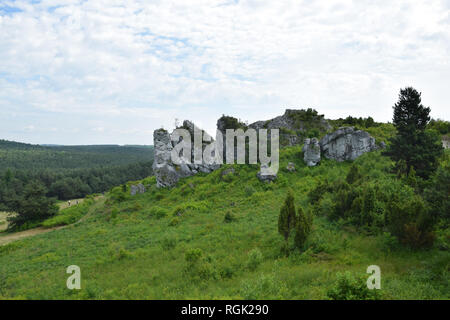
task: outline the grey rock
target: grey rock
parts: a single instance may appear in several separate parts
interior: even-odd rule
[[[379,145],[381,149],[385,149],[386,147],[386,143],[383,141],[381,141]]]
[[[295,166],[295,164],[291,162],[289,162],[286,168],[289,172],[294,172],[296,171]]]
[[[130,188],[130,194],[133,196],[137,194],[138,193],[138,189],[137,186],[133,185],[131,185]]]
[[[302,140],[301,135],[305,133],[311,125],[313,121],[316,128],[322,131],[326,131],[331,129],[331,125],[323,117],[323,115],[314,116],[310,121],[300,121],[305,110],[290,109],[286,109],[284,114],[282,115],[266,121],[258,121],[249,125],[249,127],[257,130],[262,129],[280,129],[280,141],[281,145],[287,145],[292,146],[301,144]]]
[[[342,127],[336,131],[327,135],[321,139],[319,143],[323,154],[327,158],[339,161],[354,160],[363,154],[377,149],[374,138],[370,136],[370,134],[361,130],[356,130],[352,127]]]
[[[130,188],[130,194],[133,196],[137,194],[140,194],[145,193],[146,189],[144,185],[143,184],[139,184],[137,185],[131,185]]]
[[[276,174],[270,175],[262,175],[260,170],[257,174],[257,178],[261,181],[264,182],[268,182],[268,183],[273,181],[276,180],[277,176]],[[261,168],[266,168],[269,166],[261,164]]]
[[[182,127],[190,132],[191,136],[191,158],[185,163],[177,165],[172,162],[171,157],[171,152],[176,144],[171,141],[171,134],[167,131],[163,129],[158,129],[154,131],[154,154],[153,171],[156,178],[158,188],[165,187],[173,187],[178,183],[179,179],[191,176],[197,174],[198,172],[209,173],[219,168],[219,165],[198,164],[194,164],[194,149],[193,144],[195,124],[190,121],[185,120]],[[212,137],[209,142],[203,142],[202,146],[203,150],[209,143],[213,142]],[[206,134],[204,130],[202,134]]]
[[[140,193],[145,193],[146,189],[144,185],[140,183],[140,184],[137,185],[138,191]]]
[[[222,177],[226,176],[230,174],[234,174],[235,173],[235,169],[233,168],[229,168],[224,170],[221,172],[221,177]]]
[[[303,148],[304,156],[304,160],[308,167],[309,166],[315,166],[320,162],[321,158],[321,151],[319,143],[317,139],[318,138],[306,138],[305,141]]]

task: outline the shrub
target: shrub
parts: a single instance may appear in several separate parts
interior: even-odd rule
[[[174,237],[167,237],[162,239],[161,244],[162,248],[166,250],[171,250],[175,248],[177,243],[177,239]]]
[[[252,271],[256,270],[258,266],[262,263],[263,257],[261,251],[257,248],[253,249],[249,252],[247,263],[247,267]]]
[[[330,299],[335,300],[371,300],[379,298],[376,290],[370,290],[367,288],[366,279],[363,277],[356,277],[349,272],[343,273],[337,273],[337,279],[333,287],[328,290],[327,295]]]
[[[202,250],[198,248],[193,249],[189,249],[185,254],[185,262],[186,260],[185,273],[187,274],[195,279],[203,280],[207,280],[211,278],[216,278],[216,273],[214,269],[211,265],[209,261],[205,258]]]
[[[288,294],[288,290],[286,284],[278,279],[273,275],[263,275],[252,281],[245,281],[241,284],[240,293],[244,299],[252,300],[259,299],[286,299]]]
[[[181,216],[190,211],[195,211],[202,212],[207,211],[208,207],[207,202],[205,201],[191,201],[179,205],[175,207],[171,214],[174,216]]]
[[[252,186],[246,186],[245,189],[245,195],[248,197],[252,196],[256,191]]]
[[[347,175],[346,180],[348,184],[352,184],[358,181],[362,176],[359,171],[359,168],[357,164],[353,163],[348,174]]]
[[[298,209],[297,220],[295,228],[295,234],[294,241],[295,245],[299,250],[303,249],[305,243],[311,231],[312,223],[312,216],[309,214],[305,215],[302,208],[300,206]]]
[[[230,223],[234,221],[235,219],[235,218],[232,212],[228,211],[225,215],[224,218],[224,222],[226,223]]]
[[[171,226],[177,226],[180,222],[180,221],[178,217],[175,217],[171,219],[168,225]]]
[[[429,247],[433,244],[434,238],[432,231],[433,226],[431,217],[427,213],[424,201],[418,196],[414,196],[412,199],[400,201],[394,196],[388,203],[388,225],[389,231],[399,239],[402,244],[409,246],[412,248]]]
[[[296,219],[295,207],[294,202],[294,198],[293,194],[291,190],[289,190],[284,202],[283,206],[281,207],[278,222],[278,231],[284,238],[286,242],[287,242],[292,229],[295,227]]]
[[[156,206],[155,206],[151,208],[149,212],[150,215],[156,217],[154,218],[160,219],[166,217],[168,215],[168,211],[166,209]]]

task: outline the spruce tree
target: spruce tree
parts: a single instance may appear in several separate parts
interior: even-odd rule
[[[418,176],[426,178],[435,171],[438,165],[437,159],[442,153],[442,144],[437,134],[425,130],[427,125],[430,120],[430,108],[423,106],[421,102],[421,93],[411,87],[400,90],[399,98],[398,102],[394,105],[393,123],[397,130],[397,135],[392,139],[386,154],[390,156],[394,161],[398,162],[404,160],[406,164],[405,171],[400,173],[407,175],[412,167],[414,167]]]
[[[289,190],[284,202],[283,206],[281,207],[278,222],[278,231],[284,238],[286,242],[287,242],[292,229],[295,227],[296,219],[295,206],[294,202],[294,198],[292,190]]]
[[[347,175],[346,180],[348,184],[352,184],[354,183],[362,177],[359,171],[358,165],[357,165],[353,163],[351,167],[350,168],[349,172]]]
[[[311,231],[312,222],[312,218],[310,215],[306,215],[301,207],[299,207],[298,210],[297,218],[297,222],[295,228],[295,234],[294,241],[295,245],[298,249],[302,249]]]

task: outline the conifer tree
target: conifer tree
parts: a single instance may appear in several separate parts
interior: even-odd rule
[[[281,207],[278,222],[278,231],[284,238],[287,243],[289,236],[291,232],[295,226],[296,220],[295,206],[294,202],[294,198],[292,190],[289,190],[284,202],[283,206]]]
[[[298,249],[302,249],[311,231],[312,222],[312,218],[310,214],[306,215],[301,207],[298,208],[297,218],[297,222],[295,228],[295,234],[294,241],[295,245]]]
[[[386,154],[390,156],[394,161],[398,162],[404,160],[406,164],[406,168],[398,168],[407,171],[400,174],[408,174],[413,165],[419,177],[426,178],[435,171],[438,165],[438,157],[442,154],[443,148],[440,140],[436,133],[425,130],[427,125],[430,120],[430,108],[423,106],[421,102],[421,93],[411,87],[400,90],[399,98],[398,102],[394,105],[393,123],[397,130],[397,135],[392,139]]]

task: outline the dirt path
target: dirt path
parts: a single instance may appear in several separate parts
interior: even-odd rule
[[[66,227],[68,226],[58,226],[60,227],[46,228],[40,227],[24,231],[7,234],[4,236],[0,236],[0,246],[18,240],[36,235],[46,233],[55,230],[61,229]]]
[[[103,196],[98,196],[100,197],[95,198],[96,202],[90,207],[88,212],[78,221],[70,225],[60,226],[50,228],[46,228],[40,227],[27,230],[19,232],[11,233],[7,233],[4,235],[0,234],[0,246],[7,244],[11,242],[41,234],[47,233],[56,230],[62,229],[82,222],[85,218],[89,216],[94,208],[104,201],[97,201],[98,200],[103,200]]]
[[[69,200],[70,202],[70,207],[75,206],[78,204],[80,204],[85,200],[82,198],[78,199],[73,199],[64,201],[59,203],[59,209],[61,210],[69,207]]]

